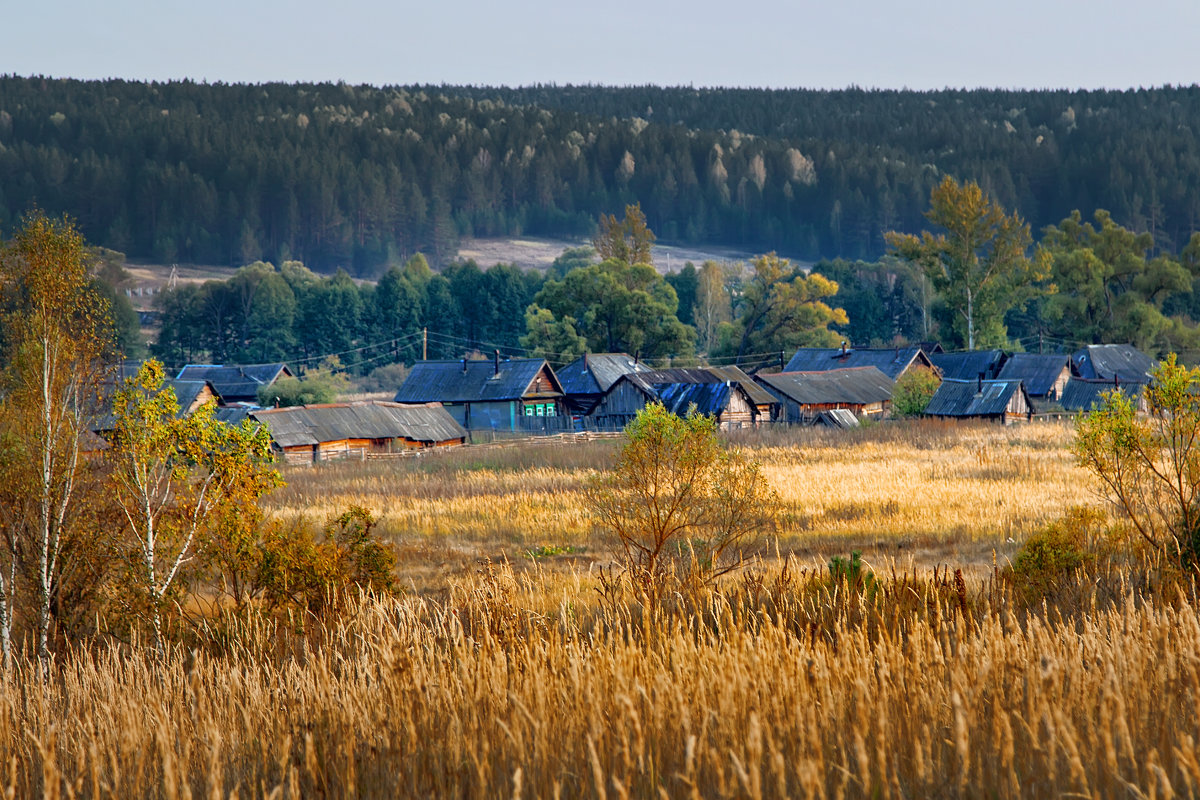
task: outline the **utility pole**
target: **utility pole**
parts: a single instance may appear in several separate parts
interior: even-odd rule
[[[422,332],[422,360],[427,360],[427,327],[423,327]]]

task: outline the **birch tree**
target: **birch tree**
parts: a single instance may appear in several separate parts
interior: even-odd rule
[[[162,619],[172,593],[177,589],[183,568],[199,554],[204,545],[205,526],[231,503],[251,503],[276,483],[263,477],[273,474],[267,464],[270,457],[269,436],[265,429],[248,423],[234,427],[216,420],[211,402],[184,418],[178,418],[179,407],[172,387],[165,386],[161,364],[150,360],[114,394],[113,412],[116,423],[112,453],[112,483],[115,497],[123,512],[127,536],[140,567],[138,583],[143,593],[157,653],[162,654],[165,648]]]
[[[971,181],[961,184],[948,176],[931,192],[931,207],[925,217],[946,231],[938,234],[923,230],[919,236],[892,231],[884,235],[891,250],[906,260],[919,264],[955,314],[953,329],[959,338],[957,344],[971,350],[981,347],[996,347],[1005,344],[1004,314],[1039,294],[1038,284],[1047,280],[1050,274],[1049,258],[1039,249],[1032,258],[1028,254],[1032,241],[1028,225],[1016,214],[1010,215],[986,197],[980,187]]]
[[[39,211],[28,216],[0,257],[0,277],[6,297],[3,330],[6,359],[4,381],[7,445],[6,490],[25,496],[22,509],[5,521],[9,555],[31,567],[35,606],[36,651],[42,665],[50,659],[51,608],[60,584],[63,553],[79,517],[79,504],[86,501],[77,491],[82,468],[81,441],[95,415],[112,339],[107,303],[96,290],[89,273],[82,236],[68,220],[52,220]],[[12,596],[17,569],[9,562],[1,590],[4,594],[0,636],[7,648],[13,609]]]

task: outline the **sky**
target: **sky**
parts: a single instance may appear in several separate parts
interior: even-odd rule
[[[7,8],[0,23],[0,74],[100,79],[175,80],[239,83],[333,81],[377,85],[433,83],[518,86],[532,83],[833,88],[1118,88],[1200,83],[1200,0],[1073,0],[1014,0],[986,3],[963,0],[752,0],[740,3],[672,0],[610,0],[588,4],[561,0],[428,0],[420,4],[405,0],[203,0],[196,2],[109,0],[37,0]]]

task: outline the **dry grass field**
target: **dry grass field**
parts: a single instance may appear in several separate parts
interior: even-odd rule
[[[1100,503],[1084,472],[1074,465],[1067,448],[1072,429],[1065,423],[1008,427],[923,423],[878,425],[852,432],[799,429],[735,437],[760,460],[780,499],[778,531],[757,546],[753,554],[772,559],[779,553],[818,563],[856,548],[874,565],[931,566],[941,563],[991,568],[994,549],[999,559],[1011,555],[1028,533],[1061,516],[1068,507]],[[473,568],[481,560],[521,562],[529,552],[550,554],[542,562],[561,569],[608,562],[610,549],[594,535],[582,501],[582,484],[595,470],[607,468],[616,454],[617,440],[452,450],[403,461],[339,463],[287,472],[288,487],[269,498],[271,512],[283,518],[324,518],[353,503],[371,509],[411,570],[403,580],[418,583],[432,571],[444,576]]]
[[[1189,797],[1200,796],[1200,602],[1193,579],[1162,562],[1097,551],[1080,570],[1062,574],[1044,599],[1030,600],[1002,569],[1026,537],[1078,506],[1100,503],[1068,456],[1069,427],[881,425],[855,432],[800,431],[750,435],[738,441],[764,462],[780,498],[780,527],[743,568],[713,588],[688,584],[654,602],[599,577],[612,555],[582,510],[580,482],[613,459],[615,442],[466,449],[392,462],[345,463],[288,471],[289,487],[271,497],[272,515],[319,519],[354,502],[371,507],[400,552],[398,597],[359,599],[327,625],[257,615],[214,621],[160,660],[120,643],[81,647],[61,657],[46,681],[24,660],[0,680],[0,784],[11,797],[461,797],[738,798]],[[835,578],[825,563],[854,548],[875,564],[874,579]]]

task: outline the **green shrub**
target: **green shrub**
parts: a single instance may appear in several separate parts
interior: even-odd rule
[[[1051,594],[1068,576],[1095,559],[1095,542],[1107,519],[1103,511],[1085,507],[1074,507],[1061,518],[1029,537],[1005,574],[1021,597],[1027,601],[1037,602]]]
[[[918,416],[924,412],[941,382],[937,373],[926,367],[916,367],[906,371],[895,383],[892,399],[892,414],[897,417]]]

